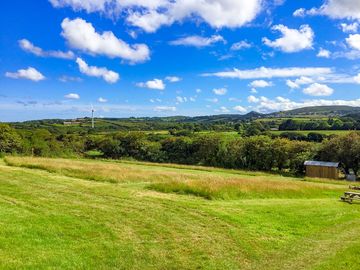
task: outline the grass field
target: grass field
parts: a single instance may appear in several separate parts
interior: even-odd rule
[[[339,197],[347,188],[347,184],[339,181],[289,178],[262,173],[178,165],[146,163],[7,157],[0,165],[0,269],[47,269],[51,268],[72,269],[359,269],[360,261],[360,205],[339,202]]]

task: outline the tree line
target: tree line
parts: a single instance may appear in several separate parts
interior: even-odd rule
[[[305,160],[316,160],[341,162],[346,172],[352,170],[357,174],[360,167],[360,133],[353,132],[346,135],[336,136],[326,139],[319,143],[306,141],[292,140],[285,138],[262,135],[244,136],[239,135],[233,138],[218,135],[214,132],[200,135],[189,133],[157,134],[148,134],[144,132],[119,132],[100,134],[94,134],[84,131],[76,133],[65,133],[55,134],[45,129],[27,130],[17,130],[5,124],[0,124],[0,154],[11,154],[56,157],[98,157],[114,159],[131,158],[143,161],[199,165],[238,169],[284,172],[295,174],[302,174],[304,170],[303,164]]]

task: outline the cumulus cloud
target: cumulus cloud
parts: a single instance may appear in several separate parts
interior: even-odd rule
[[[156,79],[154,79],[146,82],[142,82],[135,84],[139,87],[153,89],[159,90],[163,90],[167,87],[166,86],[163,81],[163,80],[154,78]]]
[[[26,39],[22,39],[18,41],[20,47],[25,51],[41,57],[51,57],[65,59],[74,59],[75,55],[72,51],[62,52],[64,51],[52,51],[54,50],[49,51],[45,51],[41,48],[36,46],[28,40]]]
[[[303,93],[307,95],[316,96],[329,96],[333,94],[334,90],[328,86],[324,84],[315,83],[313,84],[303,90]]]
[[[171,45],[180,46],[191,46],[199,48],[203,47],[207,47],[210,46],[215,43],[221,42],[225,43],[226,42],[222,36],[218,35],[214,35],[210,37],[192,36],[190,36],[178,39],[170,42]]]
[[[298,9],[293,12],[293,16],[298,17],[304,17],[306,14],[306,10],[303,8],[299,8],[301,9]]]
[[[324,58],[330,58],[331,54],[332,53],[328,50],[321,48],[320,47],[319,53],[318,51],[317,57]]]
[[[16,72],[6,72],[5,75],[6,77],[14,79],[26,79],[31,80],[37,82],[45,79],[45,76],[33,67],[29,67],[26,69],[20,69]]]
[[[236,106],[232,109],[240,113],[246,113],[247,111],[248,110],[244,107],[239,105],[237,106]]]
[[[299,30],[295,29],[291,29],[285,26],[280,24],[281,25],[276,25],[272,27],[272,30],[279,31],[283,36],[273,41],[272,41],[265,37],[263,39],[264,44],[268,46],[282,51],[288,53],[292,53],[301,51],[307,49],[311,49],[313,44],[314,34],[313,30],[311,29],[309,25],[302,25]]]
[[[302,85],[310,84],[314,82],[314,79],[309,77],[303,76],[301,76],[301,77],[293,81],[289,80],[286,81],[287,86],[288,86],[292,89],[300,88],[301,84]]]
[[[143,44],[138,44],[130,45],[118,38],[110,31],[106,31],[98,34],[92,24],[87,22],[84,20],[79,18],[72,20],[65,18],[61,24],[62,30],[62,35],[70,46],[75,49],[79,50],[92,55],[104,55],[111,58],[119,58],[134,63],[142,62],[148,60],[150,57],[150,51],[147,45]]]
[[[353,78],[356,83],[360,84],[360,72],[358,75]]]
[[[347,39],[346,37],[346,41],[351,48],[358,50],[360,50],[360,34],[351,34]]]
[[[332,69],[325,67],[300,67],[278,68],[273,68],[261,67],[256,69],[244,70],[234,69],[230,71],[226,71],[214,73],[206,73],[201,76],[212,76],[224,78],[250,79],[259,79],[282,78],[292,77],[309,76],[323,76],[332,73]]]
[[[349,24],[345,23],[341,23],[340,25],[343,32],[348,33],[353,33],[357,32],[359,27],[359,23],[357,22],[356,22]]]
[[[300,86],[293,81],[289,80],[287,80],[286,83],[287,86],[292,89],[296,89],[300,87]]]
[[[70,93],[64,96],[66,99],[71,99],[75,100],[80,99],[80,95],[75,93]]]
[[[185,97],[177,96],[176,99],[177,102],[180,103],[184,103],[188,101],[187,97]]]
[[[239,51],[239,50],[251,48],[251,44],[246,41],[242,41],[232,44],[231,48],[229,48],[233,51]]]
[[[360,6],[358,0],[325,0],[323,5],[318,8],[314,7],[309,10],[302,9],[295,11],[296,14],[304,16],[307,15],[322,15],[327,16],[334,19],[341,19],[360,20]]]
[[[159,112],[175,112],[177,110],[176,107],[172,106],[156,106],[154,109],[154,111]]]
[[[213,93],[216,95],[225,95],[227,93],[227,89],[225,88],[215,88],[214,90],[213,88]]]
[[[131,25],[138,27],[147,32],[154,32],[162,26],[184,21],[186,19],[201,21],[206,23],[215,28],[221,28],[225,27],[234,28],[243,26],[254,20],[261,11],[264,5],[262,0],[200,0],[154,0],[150,1],[130,0],[118,1],[120,0],[81,0],[49,0],[55,8],[70,7],[75,11],[84,10],[89,13],[92,12],[99,12],[115,18],[120,14],[126,16],[125,21]]]
[[[76,58],[76,62],[78,65],[80,72],[89,76],[95,77],[99,77],[103,78],[106,82],[111,83],[116,83],[119,79],[119,74],[104,67],[89,66],[85,61],[80,58]]]
[[[255,103],[259,102],[259,99],[256,97],[252,95],[248,97],[247,100],[249,103]]]
[[[227,107],[223,106],[222,105],[219,109],[215,110],[216,112],[225,113],[229,113],[230,111]]]
[[[270,82],[263,80],[254,80],[256,81],[252,81],[249,85],[250,87],[257,88],[264,88],[269,87],[273,85],[272,82]]]
[[[267,113],[271,112],[280,111],[291,110],[299,108],[317,106],[332,106],[336,105],[347,106],[352,106],[356,107],[360,106],[360,99],[352,100],[329,100],[319,99],[307,100],[300,102],[293,101],[289,99],[281,97],[278,97],[274,99],[270,99],[265,97],[259,97],[259,101],[253,109],[256,111],[263,113]]]
[[[166,80],[173,83],[178,82],[182,80],[180,77],[174,76],[168,76],[164,79]]]
[[[108,100],[102,97],[99,97],[98,100],[99,103],[104,103],[108,102]]]

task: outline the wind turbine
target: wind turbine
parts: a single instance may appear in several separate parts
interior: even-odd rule
[[[91,119],[91,124],[93,130],[95,126],[94,123],[94,114],[95,110],[94,109],[93,104],[91,104],[91,110],[92,114]]]

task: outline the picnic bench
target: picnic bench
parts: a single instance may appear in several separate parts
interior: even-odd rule
[[[356,190],[360,190],[360,186],[349,186],[349,189]]]
[[[344,196],[341,197],[341,201],[348,202],[348,203],[352,203],[354,199],[355,200],[356,200],[360,201],[360,193],[356,192],[346,192],[345,191]]]

